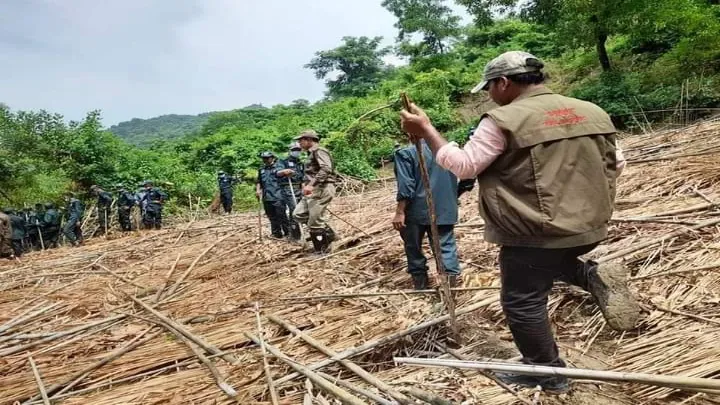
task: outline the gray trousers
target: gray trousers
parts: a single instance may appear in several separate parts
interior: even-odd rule
[[[306,224],[311,232],[319,232],[323,230],[327,227],[326,222],[326,209],[335,195],[335,185],[332,183],[325,184],[316,186],[312,195],[304,197],[298,204],[293,212],[293,216],[295,220],[302,224]]]

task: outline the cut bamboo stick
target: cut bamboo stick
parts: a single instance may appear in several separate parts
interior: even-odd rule
[[[153,301],[158,304],[161,301],[163,293],[176,269],[180,259],[182,255],[181,251],[177,256],[164,280],[162,286],[157,290],[156,295]]]
[[[297,362],[286,355],[272,345],[267,344],[266,346],[267,350],[277,358],[282,361],[295,370],[306,377],[326,392],[338,398],[343,404],[354,405],[364,405],[365,402],[353,395],[333,384],[313,371]],[[258,345],[261,341],[254,335],[245,331],[245,335],[250,339]]]
[[[38,307],[42,305],[42,303],[39,303],[19,315],[13,319],[9,321],[0,327],[0,335],[12,328],[23,324],[39,315],[40,315],[60,305],[59,303],[53,303],[49,305],[34,312],[30,313]]]
[[[256,301],[255,306],[255,313],[257,328],[258,337],[260,344],[263,360],[264,373],[266,377],[268,388],[270,392],[271,400],[273,405],[278,405],[279,402],[277,392],[274,384],[267,357],[267,351],[265,346],[263,329],[262,328],[262,323],[260,317],[260,312],[259,305]]]
[[[385,392],[402,404],[411,404],[414,402],[405,395],[401,393],[393,387],[373,375],[354,363],[346,359],[342,359],[337,361],[343,366],[368,383]],[[316,339],[305,333],[278,316],[274,315],[267,315],[268,319],[281,326],[302,339],[311,346],[317,350],[332,358],[338,356],[338,353],[334,351]]]
[[[311,365],[306,367],[310,370],[316,370],[340,360],[348,358],[365,352],[382,345],[399,339],[416,332],[449,320],[449,315],[444,315],[439,317],[413,326],[404,330],[390,334],[374,340],[369,341],[359,346],[338,353],[338,355]],[[497,302],[499,298],[495,296],[470,305],[464,308],[459,309],[456,313],[457,316],[463,315]],[[293,373],[275,381],[278,385],[292,380],[300,376],[300,373]]]
[[[576,379],[589,379],[603,381],[616,381],[652,385],[682,389],[699,389],[720,390],[720,380],[716,379],[678,376],[672,376],[626,372],[606,371],[586,369],[542,366],[519,364],[481,362],[452,360],[445,360],[398,357],[394,359],[396,363],[429,367],[447,367],[496,371],[538,376],[561,376]]]
[[[129,296],[133,301],[165,323],[169,325],[174,329],[181,333],[190,340],[211,354],[218,354],[223,353],[218,348],[210,344],[200,337],[192,333],[179,323],[169,318],[137,298]],[[233,365],[238,364],[238,360],[233,356],[229,354],[223,354],[221,358]]]
[[[141,289],[142,290],[147,290],[147,288],[146,287],[139,284],[111,270],[105,266],[97,262],[94,266],[99,268],[111,275],[124,282],[131,285]]]
[[[693,268],[681,270],[675,270],[644,275],[631,278],[630,281],[634,281],[639,280],[664,276],[670,275],[681,274],[698,271],[711,270],[720,268],[720,262],[712,264]]]
[[[34,377],[38,386],[39,393],[45,405],[50,405],[50,401],[39,371],[35,363],[33,358],[30,356],[28,359],[32,369]]]

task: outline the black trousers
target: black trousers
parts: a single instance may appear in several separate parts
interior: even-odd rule
[[[300,188],[293,189],[288,186],[282,189],[283,202],[289,213],[288,217],[290,233],[293,239],[298,240],[301,238],[301,231],[300,224],[294,219],[293,215],[296,205],[295,201],[299,201],[303,198],[302,193]]]
[[[220,191],[220,197],[223,208],[225,213],[231,213],[232,211],[233,199],[233,195],[231,190]]]
[[[577,257],[592,251],[598,244],[560,249],[548,249],[502,246],[499,258],[501,273],[501,304],[516,345],[523,356],[523,363],[552,366],[564,366],[564,362],[559,357],[558,349],[553,336],[547,310],[548,296],[555,280],[560,280],[588,290],[588,274],[594,264],[590,262],[584,262]]]
[[[127,206],[118,207],[118,220],[122,231],[127,232],[132,230],[131,211],[131,207]]]
[[[144,216],[143,217],[143,222],[146,229],[161,229],[162,223],[162,205],[158,203],[148,203],[146,207]]]
[[[73,216],[68,219],[64,226],[63,232],[67,240],[72,243],[78,242],[83,240],[82,230],[79,218]]]
[[[110,206],[100,206],[97,211],[98,217],[98,229],[97,234],[101,235],[106,233],[106,227],[109,227],[111,216]]]
[[[271,232],[274,237],[282,237],[289,234],[289,221],[285,209],[285,204],[281,201],[263,201],[263,207],[271,225]]]
[[[12,239],[12,244],[13,252],[16,257],[18,257],[22,256],[23,252],[22,239]]]

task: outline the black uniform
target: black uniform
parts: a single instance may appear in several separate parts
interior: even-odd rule
[[[134,194],[124,189],[121,189],[118,194],[117,200],[118,210],[118,219],[120,227],[123,232],[127,232],[132,230],[131,211],[133,206],[137,205],[137,202]]]
[[[265,165],[258,170],[258,176],[257,181],[262,191],[262,199],[265,212],[271,224],[271,232],[274,237],[281,238],[289,233],[289,223],[285,208],[283,201],[282,191],[277,178],[278,163],[275,162],[269,165]]]
[[[20,257],[23,253],[22,242],[26,235],[26,222],[23,216],[15,212],[12,212],[7,214],[9,215],[12,229],[12,246],[15,257]]]
[[[104,234],[109,226],[108,222],[111,217],[111,208],[113,200],[112,193],[105,191],[99,191],[97,199],[97,205],[98,223],[99,227],[98,232],[100,234]]]
[[[61,217],[59,212],[56,208],[54,204],[48,204],[47,209],[44,214],[42,222],[42,229],[44,242],[47,248],[54,248],[58,246],[58,242],[61,222]]]
[[[222,174],[218,176],[218,186],[219,188],[221,201],[223,206],[224,212],[229,214],[232,210],[233,200],[233,187],[237,181],[236,179],[226,174]]]
[[[40,249],[41,247],[39,234],[40,234],[39,224],[39,220],[38,215],[36,211],[27,208],[24,214],[25,224],[25,233],[27,242],[25,247],[27,251],[35,249]]]
[[[287,208],[289,212],[288,216],[289,220],[290,234],[293,239],[298,240],[301,238],[301,231],[299,223],[293,219],[293,215],[296,205],[302,199],[302,184],[305,172],[304,163],[297,157],[290,156],[278,162],[278,171],[282,170],[291,169],[296,172],[290,177],[278,177],[282,191],[283,204]]]
[[[168,197],[166,193],[159,188],[154,187],[146,191],[146,192],[141,203],[145,202],[146,204],[143,219],[144,226],[148,229],[161,229],[162,225],[162,215],[163,205]]]
[[[76,245],[83,241],[83,237],[81,227],[81,222],[84,212],[84,206],[77,198],[71,198],[68,202],[66,209],[66,213],[67,221],[64,227],[63,232],[65,236],[71,244]]]

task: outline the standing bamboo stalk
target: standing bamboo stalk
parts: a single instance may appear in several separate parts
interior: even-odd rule
[[[258,196],[258,240],[262,242],[262,208],[263,208],[261,199]]]
[[[273,405],[278,405],[279,403],[277,393],[272,377],[267,357],[267,350],[265,346],[264,333],[263,334],[262,323],[260,317],[260,313],[259,304],[255,301],[255,313],[257,328],[258,337],[261,349],[263,359],[263,363],[264,371],[270,393],[271,399]]]
[[[454,299],[450,290],[447,273],[442,262],[442,257],[440,247],[440,240],[435,208],[427,166],[425,161],[423,145],[419,139],[411,136],[418,156],[418,160],[426,197],[426,202],[431,223],[430,230],[432,238],[431,239],[437,271],[440,276],[441,288],[450,318],[450,323],[454,340],[460,344],[460,335],[456,320]],[[401,95],[402,102],[405,109],[408,113],[411,109],[410,100],[404,91]]]

